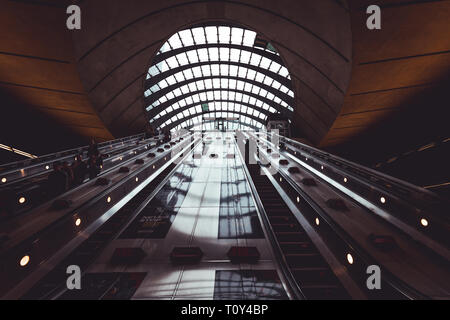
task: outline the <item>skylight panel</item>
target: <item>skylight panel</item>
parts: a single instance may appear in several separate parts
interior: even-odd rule
[[[250,60],[250,57],[251,55],[249,51],[242,50],[241,53],[241,57],[240,61],[245,64],[248,64]]]
[[[172,56],[165,60],[165,61],[171,70],[172,69],[178,67],[179,65],[176,59]]]
[[[250,62],[249,63],[254,66],[258,66],[260,62],[262,57],[260,55],[253,53],[251,56]]]
[[[191,50],[186,53],[190,63],[192,64],[194,63],[198,63],[199,61],[198,55],[197,54],[197,50]]]
[[[197,27],[199,28],[194,28],[193,27],[192,32],[194,36],[194,39],[197,45],[198,44],[205,44],[206,42],[205,36],[204,29],[203,27]]]
[[[185,94],[189,92],[189,90],[188,85],[184,85],[180,87],[180,90],[182,94]]]
[[[254,80],[256,76],[257,71],[256,73],[256,71],[252,69],[248,69],[247,78],[251,80]]]
[[[286,77],[290,74],[289,73],[286,67],[282,67],[279,72],[280,75],[284,77]]]
[[[220,80],[220,84],[221,88],[228,88],[228,79],[224,78],[220,78],[222,79],[218,79],[216,80]]]
[[[218,62],[219,60],[219,49],[216,47],[212,47],[214,48],[208,48],[209,55],[210,57],[210,61],[214,62]]]
[[[239,67],[239,69],[238,76],[242,78],[245,78],[246,76],[247,68],[241,67]]]
[[[222,43],[226,44],[230,42],[230,27],[226,27],[220,26],[222,27],[218,27],[219,35],[219,42]]]
[[[229,61],[230,49],[228,48],[219,48],[220,61]]]
[[[196,83],[198,90],[203,90],[205,89],[204,82],[205,81],[200,81],[196,82]]]
[[[244,35],[243,45],[251,47],[253,47],[256,35],[256,32],[248,30],[245,30]]]
[[[215,78],[213,79],[212,80],[214,89],[215,88],[219,88],[221,87],[221,83],[220,78]]]
[[[230,61],[237,62],[239,61],[240,57],[240,53],[241,51],[237,49],[231,49],[230,52]]]
[[[194,78],[194,76],[192,72],[192,69],[188,69],[184,71],[183,72],[183,73],[186,79],[189,80]]]
[[[207,42],[210,44],[216,44],[218,43],[217,34],[217,27],[205,27],[206,36],[207,38]]]
[[[212,75],[215,76],[219,76],[220,74],[220,69],[219,64],[212,64],[211,67]]]
[[[199,57],[201,62],[205,62],[209,61],[208,52],[209,51],[205,48],[202,48],[197,50],[198,54]]]
[[[190,91],[191,92],[195,92],[197,89],[195,83],[190,83],[189,82],[188,87]]]
[[[176,58],[178,61],[180,66],[183,66],[188,64],[189,63],[187,57],[186,53],[185,52],[178,54],[176,57]]]
[[[269,68],[270,71],[276,73],[278,73],[281,67],[281,65],[274,61],[272,61],[272,63]]]
[[[204,76],[207,77],[211,76],[211,70],[209,65],[203,65],[205,66],[201,66],[202,71]]]
[[[197,67],[192,68],[192,72],[193,72],[195,78],[203,77],[202,76],[202,74],[201,67],[197,66]]]
[[[159,87],[162,89],[166,88],[168,85],[168,84],[165,80],[163,81],[158,82]]]
[[[163,96],[159,99],[160,103],[163,103],[167,101],[167,98],[164,96]]]
[[[239,90],[243,90],[244,88],[245,82],[244,82],[240,80],[237,81],[237,87],[235,87]]]
[[[184,72],[179,72],[174,75],[174,76],[177,82],[181,82],[185,80],[183,73]]]
[[[148,73],[149,76],[150,74],[150,78],[151,77],[155,76],[160,73],[159,69],[155,66],[157,65],[154,65],[150,67]]]
[[[188,28],[187,30],[180,31],[179,34],[180,38],[181,38],[183,43],[185,47],[194,45],[194,43],[191,32]]]
[[[231,42],[232,44],[241,45],[244,31],[242,28],[234,28],[234,26],[231,30]]]
[[[213,84],[211,79],[208,79],[204,81],[205,85],[206,90],[207,89],[209,89],[213,88]]]
[[[229,70],[229,66],[226,64],[221,64],[220,66],[220,70],[221,76],[228,76]]]
[[[272,60],[267,59],[266,57],[262,57],[260,64],[260,67],[264,69],[268,69],[270,65],[271,61]]]
[[[266,85],[271,87],[273,82],[273,79],[269,77],[266,77],[263,82],[265,85],[266,83]]]
[[[255,79],[257,82],[263,82],[265,76],[261,73],[258,72]]]
[[[180,89],[181,88],[176,88],[176,89],[172,91],[176,97],[178,97],[182,95],[182,93]]]
[[[231,65],[230,68],[229,75],[233,77],[237,77],[238,73],[238,67],[235,65]]]
[[[166,45],[162,47],[166,49],[166,50],[170,49],[169,46],[173,48],[171,49],[177,49],[182,47],[182,44],[178,35],[178,33],[176,33],[168,40]],[[167,51],[163,50],[161,51],[165,52]]]
[[[166,94],[166,97],[170,100],[175,98],[175,94],[174,96],[173,92],[170,92]]]

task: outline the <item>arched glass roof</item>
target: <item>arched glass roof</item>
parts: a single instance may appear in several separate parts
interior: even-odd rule
[[[177,32],[163,45],[154,59],[147,75],[144,97],[150,122],[156,128],[163,129],[198,128],[202,123],[209,128],[214,126],[213,118],[224,118],[229,131],[243,126],[249,128],[263,128],[269,113],[280,113],[291,120],[293,113],[294,96],[290,76],[277,51],[272,45],[254,32],[240,27],[225,25],[208,25],[194,26],[194,27]]]

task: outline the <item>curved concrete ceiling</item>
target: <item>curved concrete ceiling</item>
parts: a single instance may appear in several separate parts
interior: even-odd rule
[[[349,1],[351,14],[354,52],[352,78],[340,114],[321,143],[322,147],[348,148],[350,152],[365,152],[364,148],[374,150],[372,156],[383,149],[387,149],[387,143],[393,144],[390,149],[400,151],[407,143],[412,145],[419,140],[426,139],[420,143],[427,143],[428,133],[440,127],[442,132],[442,115],[449,111],[442,110],[449,105],[442,97],[436,101],[435,97],[439,94],[439,87],[446,83],[447,89],[450,78],[450,1],[400,0],[385,0],[379,1],[360,0]],[[376,4],[381,7],[382,17],[382,30],[371,31],[364,27],[367,19],[366,9],[369,4]],[[398,118],[395,122],[390,120],[394,118]]]
[[[382,148],[387,149],[386,142],[392,142],[391,151],[408,143],[427,143],[433,130],[444,135],[446,130],[443,101],[447,102],[450,64],[450,1],[400,0],[352,0],[347,7],[346,1],[334,0],[309,1],[285,0],[265,0],[208,1],[204,0],[128,1],[111,0],[79,1],[82,11],[82,30],[69,32],[65,27],[65,8],[72,0],[12,1],[1,0],[0,25],[4,31],[0,45],[0,89],[49,117],[53,121],[76,132],[82,136],[95,136],[104,139],[134,133],[143,130],[147,123],[144,98],[145,74],[157,50],[175,32],[195,24],[213,21],[236,23],[256,31],[277,48],[292,77],[295,96],[295,125],[308,140],[323,147],[335,147],[336,152],[347,148],[354,153],[379,152]],[[379,4],[382,9],[382,30],[370,31],[365,27],[366,7],[370,4]],[[11,117],[6,120],[22,131],[21,120]],[[376,146],[377,141],[383,141],[384,146]],[[396,129],[401,124],[402,132]]]
[[[301,129],[301,134],[314,143],[319,143],[327,133],[340,111],[351,75],[352,47],[349,12],[339,1],[329,0],[320,1],[260,0],[216,1],[199,0],[195,1],[176,0],[158,1],[124,1],[98,0],[80,2],[83,17],[81,30],[73,34],[74,45],[81,79],[95,108],[106,125],[114,135],[127,135],[144,130],[148,122],[143,95],[147,70],[154,56],[164,42],[174,33],[189,26],[209,21],[220,21],[238,24],[257,32],[276,47],[291,75],[295,100],[294,126]]]
[[[56,130],[56,126],[64,126],[68,131],[85,138],[94,137],[100,140],[109,140],[113,138],[92,107],[81,83],[76,67],[70,34],[65,25],[66,18],[64,1],[36,1],[32,2],[18,1],[6,1],[2,0],[0,4],[0,27],[1,31],[0,52],[0,90],[17,102],[14,108],[18,108],[22,105],[32,108],[39,115],[47,118],[46,127],[40,129],[56,134],[61,134],[61,130]],[[22,131],[32,129],[22,125],[22,121],[14,116],[16,112],[22,115],[31,116],[25,108],[9,113],[4,111],[8,107],[3,100],[2,111],[2,120],[14,123],[14,127]],[[12,137],[19,133],[9,132]],[[39,130],[38,124],[32,130]]]

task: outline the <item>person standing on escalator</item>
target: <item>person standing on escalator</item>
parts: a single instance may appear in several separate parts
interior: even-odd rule
[[[81,154],[77,155],[79,156],[76,156],[75,160],[72,165],[72,168],[74,179],[73,181],[75,186],[79,185],[83,183],[87,174],[87,164],[84,162]]]
[[[96,177],[100,172],[103,166],[103,158],[102,154],[98,151],[98,146],[94,139],[92,137],[88,150],[88,158],[89,156],[88,165],[89,178],[92,179]]]
[[[98,145],[95,140],[96,139],[92,138],[90,144],[88,148],[88,152],[87,154],[88,158],[91,158],[91,156],[95,155],[97,158],[99,154],[100,153],[98,149]]]

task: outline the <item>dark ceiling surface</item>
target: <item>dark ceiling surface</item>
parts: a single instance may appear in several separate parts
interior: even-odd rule
[[[320,145],[324,147],[331,147],[335,150],[345,150],[349,153],[355,153],[359,150],[368,157],[375,157],[380,150],[394,153],[404,149],[418,147],[449,134],[447,110],[449,97],[448,93],[450,74],[450,1],[424,1],[389,0],[385,1],[350,1],[353,41],[353,66],[352,75],[341,112]],[[382,11],[382,30],[371,31],[364,27],[367,15],[365,9],[370,4],[379,4]]]

